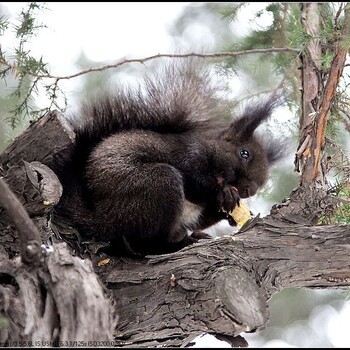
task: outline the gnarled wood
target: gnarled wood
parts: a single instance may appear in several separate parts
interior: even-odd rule
[[[38,161],[48,166],[55,171],[55,167],[58,163],[59,158],[63,156],[65,152],[75,142],[75,135],[68,120],[57,111],[49,112],[32,124],[4,150],[0,157],[0,168],[6,171],[14,165],[19,164],[22,160],[26,160],[27,162]]]
[[[47,251],[47,256],[40,267],[30,268],[21,264],[20,259],[4,260],[0,263],[0,275],[1,315],[7,323],[0,335],[0,344],[11,346],[29,346],[44,347],[55,345],[73,347],[79,344],[87,346],[95,340],[103,341],[107,346],[113,344],[113,331],[115,324],[114,310],[110,302],[104,295],[103,289],[97,277],[94,273],[90,262],[73,256],[65,243],[54,244],[51,252]]]
[[[117,327],[116,340],[118,345],[149,346],[159,346],[165,343],[174,346],[183,345],[191,334],[211,333],[215,334],[234,335],[261,329],[265,326],[268,318],[267,301],[273,293],[288,287],[329,288],[350,288],[350,266],[347,259],[350,254],[350,229],[349,225],[329,226],[308,226],[263,219],[257,225],[247,232],[210,241],[205,241],[183,249],[179,252],[138,261],[121,259],[115,259],[107,265],[100,268],[99,273],[116,301],[119,315],[119,323]]]
[[[51,226],[51,214],[54,207],[58,202],[62,193],[62,187],[56,175],[47,165],[54,168],[71,144],[74,137],[69,125],[62,116],[55,112],[46,115],[15,140],[0,157],[2,165],[2,174],[33,221],[40,232],[44,255],[37,266],[23,265],[19,256],[19,245],[17,232],[13,226],[13,213],[9,217],[8,206],[0,207],[0,232],[3,243],[1,251],[2,257],[0,261],[0,305],[1,315],[6,322],[0,333],[0,344],[14,346],[51,346],[55,345],[72,347],[77,346],[113,346],[113,333],[116,323],[116,316],[113,304],[106,296],[106,291],[94,271],[90,261],[75,256],[65,243],[58,243]],[[46,165],[37,161],[46,161]]]

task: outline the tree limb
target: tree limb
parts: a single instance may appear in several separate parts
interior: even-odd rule
[[[116,346],[159,346],[165,342],[171,346],[183,346],[190,334],[200,334],[204,333],[232,335],[259,330],[265,326],[268,315],[266,300],[273,294],[284,288],[296,287],[321,288],[341,288],[348,289],[350,285],[350,268],[347,262],[349,254],[350,225],[314,226],[297,225],[265,218],[247,232],[210,241],[205,240],[172,254],[153,256],[143,260],[112,259],[110,263],[98,268],[98,272],[104,282],[111,291],[119,311],[119,323],[116,330]]]
[[[9,187],[4,179],[0,177],[0,205],[5,208],[13,223],[16,227],[19,236],[21,257],[22,261],[27,264],[38,264],[41,259],[41,238],[38,230],[19,201]]]

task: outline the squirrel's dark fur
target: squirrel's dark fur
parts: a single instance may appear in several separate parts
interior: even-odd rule
[[[267,181],[269,165],[276,160],[280,150],[277,145],[264,147],[254,133],[255,129],[268,118],[278,103],[276,98],[271,97],[248,106],[242,115],[226,123],[217,122],[230,114],[229,108],[217,95],[217,87],[213,82],[208,69],[190,60],[189,64],[167,64],[163,71],[145,79],[145,84],[136,90],[118,88],[112,92],[102,94],[84,103],[74,122],[76,137],[75,147],[58,172],[63,185],[63,195],[57,209],[58,214],[69,218],[84,237],[110,242],[118,254],[127,252],[137,254],[160,253],[176,250],[196,240],[187,233],[188,229],[197,232],[227,218],[227,213],[239,203],[239,199],[254,195]]]

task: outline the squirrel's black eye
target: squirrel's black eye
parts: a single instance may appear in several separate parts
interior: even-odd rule
[[[247,161],[249,159],[249,155],[250,156],[248,151],[246,150],[241,150],[240,153],[241,158]]]

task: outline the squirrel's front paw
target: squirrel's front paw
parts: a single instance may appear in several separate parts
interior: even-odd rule
[[[239,206],[240,198],[236,189],[232,186],[228,185],[224,185],[218,193],[218,202],[220,210],[221,210],[227,213],[231,212],[238,204]]]

